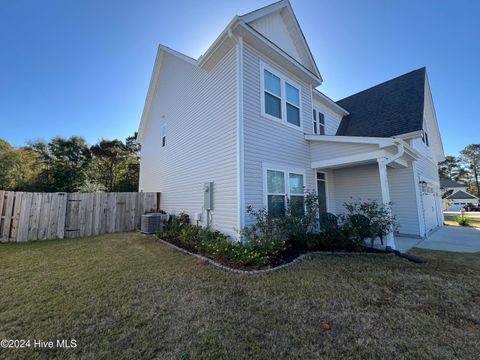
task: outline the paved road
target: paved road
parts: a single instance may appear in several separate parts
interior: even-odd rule
[[[444,226],[431,235],[428,239],[424,240],[420,239],[400,237],[396,237],[395,242],[398,250],[405,252],[414,247],[436,250],[450,251],[455,252],[480,252],[480,229],[474,228],[448,226]]]

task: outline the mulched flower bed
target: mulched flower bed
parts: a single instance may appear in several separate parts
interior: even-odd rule
[[[359,251],[348,251],[336,249],[313,250],[301,249],[295,247],[288,244],[286,250],[271,258],[268,264],[264,266],[244,266],[242,265],[224,258],[217,258],[199,251],[197,248],[190,243],[185,242],[178,239],[166,239],[162,238],[161,240],[174,245],[182,249],[194,254],[200,255],[226,267],[233,269],[245,271],[267,270],[285,265],[293,262],[301,256],[312,252],[317,253],[321,252],[331,254],[345,255],[350,254],[392,254],[392,252],[384,250],[366,247]]]

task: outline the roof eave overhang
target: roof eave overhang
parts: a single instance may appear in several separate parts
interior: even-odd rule
[[[214,67],[218,60],[219,61],[229,48],[235,44],[238,37],[242,37],[247,43],[258,51],[270,58],[285,68],[304,82],[310,84],[314,87],[319,86],[322,82],[321,77],[311,72],[296,60],[276,45],[243,21],[240,17],[236,16],[204,54],[198,60],[198,66],[208,70]]]
[[[240,16],[240,18],[246,25],[256,20],[282,10],[283,9],[287,9],[287,10],[294,20],[295,26],[300,36],[300,41],[305,48],[308,59],[311,64],[313,74],[319,78],[322,83],[323,79],[321,75],[312,53],[307,42],[304,34],[301,28],[297,18],[289,1],[287,0],[281,0],[277,2],[266,6],[260,9],[255,10],[247,14]]]
[[[405,153],[411,161],[417,160],[421,158],[421,154],[412,148],[408,143],[403,140],[398,138],[368,137],[343,136],[329,135],[305,135],[305,140],[310,141],[330,142],[343,143],[352,143],[363,144],[378,145],[380,149],[386,148],[392,146],[403,146]]]
[[[337,113],[343,116],[349,115],[350,113],[327,96],[318,90],[317,89],[313,89],[313,94],[316,99],[317,100]]]

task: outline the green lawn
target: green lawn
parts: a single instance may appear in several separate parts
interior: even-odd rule
[[[419,250],[411,252],[429,260],[428,264],[417,265],[393,256],[379,255],[338,256],[322,255],[302,262],[288,269],[261,275],[243,275],[227,273],[158,243],[151,237],[128,233],[89,238],[0,245],[0,339],[76,339],[76,349],[0,349],[0,358],[162,359],[284,359],[349,358],[476,359],[480,353],[480,254],[458,254]],[[331,330],[325,331],[321,325],[331,323]]]

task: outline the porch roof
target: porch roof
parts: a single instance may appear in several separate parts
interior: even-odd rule
[[[409,162],[415,161],[420,158],[420,154],[402,139],[396,138],[341,136],[319,135],[305,135],[305,139],[310,142],[311,164],[311,168],[338,168],[347,167],[371,163],[376,163],[378,159],[385,159],[388,166],[393,168],[408,167]]]

